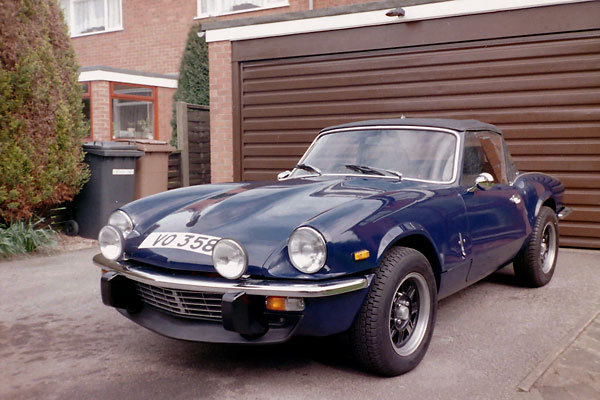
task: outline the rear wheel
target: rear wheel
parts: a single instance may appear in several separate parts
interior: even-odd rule
[[[435,277],[428,261],[422,253],[410,248],[396,247],[389,250],[383,259],[372,284],[371,289],[353,326],[350,331],[350,339],[356,358],[366,369],[382,375],[393,376],[408,372],[417,366],[427,351],[433,332],[437,306]]]
[[[525,285],[531,287],[540,287],[546,285],[551,279],[554,273],[558,250],[558,222],[555,213],[551,208],[543,206],[540,211],[536,220],[531,237],[527,245],[515,259],[513,263],[515,274],[520,281]]]

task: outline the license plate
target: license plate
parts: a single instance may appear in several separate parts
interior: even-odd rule
[[[163,232],[153,232],[140,244],[139,248],[166,248],[177,249],[194,252],[211,256],[214,245],[221,239],[218,237],[189,233]]]

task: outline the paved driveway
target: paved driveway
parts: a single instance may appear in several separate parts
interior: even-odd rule
[[[99,270],[90,263],[95,248],[57,255],[0,263],[0,399],[170,399],[372,399],[387,398],[410,399],[540,399],[540,392],[521,393],[515,388],[561,341],[581,321],[595,314],[600,306],[600,252],[561,251],[554,280],[547,286],[538,290],[516,287],[510,266],[479,283],[441,302],[433,341],[424,360],[416,370],[397,378],[382,378],[369,375],[354,368],[339,341],[328,339],[297,339],[282,345],[257,347],[229,345],[212,345],[176,341],[162,337],[137,326],[101,303],[99,291]],[[548,399],[554,393],[546,391],[542,395]]]

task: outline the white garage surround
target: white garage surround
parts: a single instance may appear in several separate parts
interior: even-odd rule
[[[280,36],[304,33],[326,31],[380,25],[467,15],[487,13],[528,8],[574,3],[588,2],[592,0],[456,0],[404,7],[405,17],[389,17],[381,10],[294,20],[208,30],[206,36],[206,42],[231,41]]]

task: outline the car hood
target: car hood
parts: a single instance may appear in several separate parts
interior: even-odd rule
[[[308,224],[314,219],[349,202],[370,197],[377,197],[392,190],[396,192],[415,185],[415,182],[399,182],[388,179],[345,177],[317,177],[311,178],[292,179],[279,182],[259,182],[230,185],[189,203],[150,224],[144,223],[148,228],[128,240],[126,251],[129,258],[169,268],[210,272],[214,271],[210,256],[189,251],[166,248],[138,248],[139,244],[152,232],[170,232],[199,234],[213,237],[234,239],[246,249],[250,267],[259,268],[263,266],[270,255],[285,246],[290,235],[297,227]],[[373,207],[379,207],[382,202],[373,202]],[[361,219],[357,216],[347,216],[352,220]],[[328,240],[327,232],[322,232]]]

